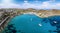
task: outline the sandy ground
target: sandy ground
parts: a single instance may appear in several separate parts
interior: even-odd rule
[[[46,17],[51,16],[60,15],[60,11],[40,11],[39,10],[38,15],[40,15],[40,17]]]

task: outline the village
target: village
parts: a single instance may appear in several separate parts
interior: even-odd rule
[[[42,18],[52,16],[60,15],[60,10],[54,10],[56,9],[48,10],[38,10],[30,8],[28,9],[0,9],[0,31],[1,31],[6,27],[9,22],[10,19],[16,16],[24,14],[35,14],[37,16]]]

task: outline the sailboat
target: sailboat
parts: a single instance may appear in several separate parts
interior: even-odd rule
[[[32,17],[30,20],[32,21]]]

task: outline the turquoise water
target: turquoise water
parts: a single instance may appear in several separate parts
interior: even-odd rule
[[[6,28],[3,33],[60,33],[60,30],[57,30],[60,28],[60,24],[58,25],[59,24],[52,22],[55,21],[60,22],[60,19],[57,19],[57,17],[60,18],[60,16],[51,17],[45,18],[41,18],[33,14],[23,14],[25,15],[20,15],[13,18],[12,18],[10,22]]]

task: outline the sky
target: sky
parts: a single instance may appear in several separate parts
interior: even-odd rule
[[[0,0],[0,8],[20,8],[25,9],[29,8],[40,9],[60,9],[60,0]]]

